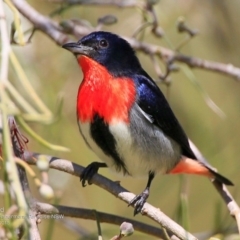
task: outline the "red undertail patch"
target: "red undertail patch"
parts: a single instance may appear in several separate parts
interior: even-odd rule
[[[78,57],[79,64],[82,69],[84,75],[84,79],[79,88],[77,100],[77,112],[79,120],[83,122],[87,122],[92,120],[95,113],[104,118],[104,120],[108,123],[115,120],[121,120],[119,121],[129,122],[128,116],[129,110],[134,102],[136,93],[134,81],[128,78],[115,78],[109,73],[105,67],[90,58],[85,56]]]
[[[173,169],[168,173],[173,174],[182,174],[180,173],[189,174],[194,174],[201,175],[209,177],[213,177],[212,173],[204,166],[200,163],[195,160],[188,158],[183,156],[179,163],[176,165],[174,169]]]

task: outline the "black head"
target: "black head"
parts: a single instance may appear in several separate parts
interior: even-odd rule
[[[128,42],[117,35],[109,32],[98,31],[100,32],[94,32],[86,36],[81,39],[76,43],[68,43],[63,45],[63,48],[67,49],[76,55],[76,56],[81,55],[85,55],[91,58],[107,68],[110,73],[115,77],[128,76],[132,75],[133,73],[137,73],[141,71],[141,66],[136,56],[134,51]]]

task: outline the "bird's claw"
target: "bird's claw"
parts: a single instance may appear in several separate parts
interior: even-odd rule
[[[137,195],[132,199],[128,205],[129,207],[130,205],[134,206],[134,216],[141,212],[144,205],[149,195],[149,194],[144,191],[141,194]]]
[[[87,186],[86,181],[89,185],[93,184],[91,182],[92,177],[98,172],[99,166],[97,162],[93,162],[90,164],[85,168],[80,176],[80,181],[82,182],[82,186],[85,187]]]

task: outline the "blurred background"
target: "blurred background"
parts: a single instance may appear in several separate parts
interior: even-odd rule
[[[183,64],[178,64],[180,71],[171,74],[171,83],[169,87],[163,84],[158,85],[167,97],[176,115],[189,137],[196,145],[213,166],[217,168],[219,172],[233,181],[236,185],[229,188],[235,199],[239,203],[240,197],[239,192],[240,184],[239,177],[240,161],[239,157],[240,127],[240,84],[237,80],[225,75],[197,69],[187,69]],[[41,32],[36,32],[30,44],[23,47],[12,46],[31,82],[45,104],[54,112],[56,108],[58,96],[63,96],[64,102],[61,118],[52,125],[31,124],[31,127],[44,138],[53,143],[71,148],[71,152],[67,153],[52,151],[44,147],[31,138],[27,148],[31,151],[43,153],[64,158],[85,166],[93,161],[97,161],[98,157],[86,147],[78,131],[75,106],[78,87],[82,79],[82,73],[75,59],[71,54],[55,44],[54,42]],[[163,38],[157,38],[147,29],[143,41],[173,49],[186,38],[186,34],[179,34],[175,25],[180,17],[184,17],[189,27],[193,29],[198,29],[199,34],[184,46],[180,51],[184,54],[240,67],[240,30],[239,26],[240,18],[239,12],[240,2],[236,0],[227,1],[209,0],[196,1],[192,0],[162,0],[154,7],[160,25],[165,33]],[[190,233],[205,232],[235,227],[235,222],[229,214],[226,206],[207,178],[194,176],[187,176],[185,186],[188,198],[189,224]],[[82,188],[78,178],[50,169],[49,174],[51,185],[60,197],[60,204],[75,207],[87,208],[132,218],[134,210],[107,192],[93,185]],[[93,6],[74,6],[53,18],[57,21],[62,21],[70,18],[87,20],[92,26],[96,26],[98,18],[108,14],[116,16],[118,20],[116,24],[109,26],[104,26],[103,30],[110,31],[125,36],[131,37],[133,33],[142,24],[142,12],[137,8],[125,8]],[[181,223],[179,216],[179,204],[182,176],[157,176],[153,182],[148,202],[159,208],[170,217]],[[121,178],[108,170],[99,170],[101,174],[113,180],[120,180],[123,187],[136,194],[141,192],[145,186],[147,179]],[[52,239],[91,239],[81,237],[75,232],[70,231],[63,223],[56,221]],[[47,15],[59,8],[60,4],[36,0],[29,0],[30,4],[41,13]],[[92,239],[96,239],[97,231],[96,222],[82,219],[70,219],[78,224],[81,229],[88,234],[92,234]],[[150,58],[142,53],[137,53],[144,68],[156,80],[157,76]],[[118,233],[120,227],[107,224],[102,224],[103,239],[109,239]],[[210,97],[223,112],[225,117],[216,113],[207,105],[203,95],[203,91],[207,92]],[[39,227],[44,240],[49,222],[44,219]],[[135,232],[129,239],[156,239],[156,238]],[[154,222],[138,214],[134,219],[157,226]],[[9,76],[21,93],[23,90],[18,84],[16,75],[12,71]],[[31,26],[26,19],[22,19],[23,28],[27,29]],[[159,65],[164,73],[164,66],[159,60]],[[41,199],[36,189],[35,196]]]

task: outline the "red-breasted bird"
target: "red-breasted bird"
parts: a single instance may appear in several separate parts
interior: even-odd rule
[[[167,174],[183,173],[204,175],[227,185],[233,185],[231,181],[219,174],[208,164],[197,159],[190,147],[187,136],[175,116],[163,94],[153,80],[143,69],[130,44],[119,36],[108,32],[98,31],[84,37],[77,42],[64,44],[63,47],[74,54],[83,72],[84,77],[79,89],[77,99],[77,118],[80,132],[86,143],[105,163],[94,162],[87,166],[80,178],[83,186],[91,181],[92,176],[97,172],[100,167],[108,167],[118,172],[135,177],[148,175],[147,185],[143,192],[132,199],[129,205],[135,205],[134,215],[141,211],[145,202],[148,197],[151,183],[156,173]]]

